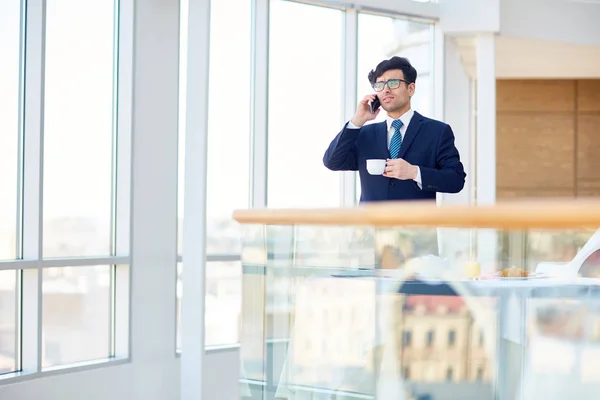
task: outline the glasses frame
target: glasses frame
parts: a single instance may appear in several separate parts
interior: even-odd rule
[[[387,85],[390,90],[392,90],[399,87],[401,82],[403,82],[407,84],[407,86],[411,83],[403,79],[390,79],[386,81],[379,81],[372,84],[373,89],[377,92],[379,92],[383,91],[386,85]],[[398,82],[397,86],[392,87],[391,84],[393,82]],[[379,84],[383,84],[380,89],[376,89],[378,88],[375,86]]]

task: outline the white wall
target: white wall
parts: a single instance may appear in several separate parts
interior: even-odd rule
[[[501,0],[440,0],[440,24],[443,31],[447,34],[458,34],[476,32],[498,32],[500,29],[500,4]]]
[[[581,45],[530,39],[507,37],[497,37],[496,44],[496,78],[564,79],[584,79],[600,77],[600,46]]]
[[[453,35],[493,32],[506,36],[588,45],[600,45],[600,3],[592,0],[440,0],[440,23],[444,32]]]
[[[600,3],[580,0],[501,0],[500,17],[500,35],[561,42],[577,44],[600,45]]]
[[[239,400],[240,352],[238,347],[234,347],[208,351],[204,359],[205,363],[204,374],[204,400]]]
[[[472,116],[473,104],[471,79],[467,74],[460,57],[460,51],[454,39],[447,36],[445,38],[444,77],[444,121],[452,127],[461,159],[467,174],[465,187],[459,194],[443,194],[443,204],[468,204],[472,198],[474,173],[474,160],[472,149],[472,140],[474,133],[472,125]]]
[[[0,399],[15,400],[118,400],[149,399],[174,400],[179,398],[179,379],[180,369],[179,360],[175,358],[170,362],[143,366],[131,364],[99,369],[91,371],[64,374],[6,386],[0,386]],[[207,351],[205,360],[207,367],[204,374],[204,398],[208,400],[239,400],[239,347]]]

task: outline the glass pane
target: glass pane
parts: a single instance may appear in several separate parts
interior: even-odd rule
[[[344,12],[337,10],[279,0],[272,0],[270,12],[270,39],[268,150],[268,207],[334,207],[340,204],[340,174],[326,169],[323,164],[323,155],[332,140],[342,127],[343,100],[342,102]],[[327,34],[322,30],[313,27],[327,27]]]
[[[44,151],[44,257],[105,255],[110,253],[111,201],[112,184],[113,98],[114,5],[112,1],[83,2],[79,0],[49,0],[47,4],[46,45]]]
[[[0,271],[0,374],[15,371],[16,369],[15,359],[16,339],[16,283],[17,271]]]
[[[250,97],[251,73],[251,10],[252,2],[245,0],[233,0],[229,1],[213,1],[211,8],[211,41],[209,89],[208,173],[207,190],[207,254],[240,253],[239,225],[231,217],[233,209],[249,207],[250,187]],[[236,34],[232,35],[231,27],[235,26]],[[232,168],[237,170],[232,177]],[[235,117],[231,118],[233,109]]]
[[[407,57],[417,71],[416,90],[411,102],[412,108],[421,114],[430,117],[433,110],[433,99],[431,83],[431,78],[433,63],[432,52],[433,24],[404,19],[361,13],[358,15],[357,101],[374,92],[368,80],[368,73],[376,68],[379,63],[394,56]],[[383,108],[374,122],[384,121],[387,116]],[[360,197],[360,185],[357,185],[356,190],[357,202]]]
[[[21,27],[20,6],[20,0],[1,0],[0,5],[0,172],[0,228],[0,259],[14,259],[16,254],[17,200],[18,139],[19,131],[19,93],[20,71],[20,31]]]
[[[207,346],[224,345],[235,344],[239,342],[239,329],[241,306],[241,261],[235,261],[233,262],[207,262],[206,299],[205,333]]]
[[[56,366],[110,357],[110,322],[111,318],[110,307],[111,301],[110,266],[93,266],[91,267],[61,267],[44,269],[42,290],[43,294],[43,367]]]
[[[239,260],[234,262],[208,262],[206,288],[205,342],[207,346],[218,346],[235,344],[239,342],[239,329],[241,306],[241,264]],[[182,265],[178,262],[177,272],[177,349],[181,351],[181,325],[182,273]]]
[[[209,88],[208,142],[207,211],[207,253],[212,254],[228,254],[240,252],[238,225],[230,218],[234,209],[249,208],[250,190],[250,146],[251,76],[251,2],[244,0],[230,0],[232,1],[213,2],[211,8],[211,42]],[[179,253],[182,247],[185,141],[185,98],[186,80],[184,71],[180,82],[181,94],[180,101],[179,212]],[[186,62],[187,35],[182,31],[181,47],[183,51],[181,61],[182,69]],[[182,5],[182,30],[187,27],[187,6]],[[236,26],[236,35],[231,34],[231,26]],[[235,117],[232,119],[232,103],[235,110]],[[235,169],[235,178],[231,181],[231,174]],[[231,13],[231,9],[235,9],[236,13]]]
[[[504,231],[492,229],[456,229],[459,237],[474,235],[478,239],[459,246],[446,257],[437,257],[437,228],[393,227],[377,228],[368,235],[358,227],[278,226],[263,227],[262,233],[253,225],[244,229],[243,300],[241,349],[241,390],[245,397],[262,395],[278,399],[340,399],[363,398],[386,399],[535,399],[593,398],[600,386],[597,358],[600,353],[600,308],[598,299],[600,268],[600,230],[577,229],[521,231]],[[375,266],[355,262],[370,251],[375,261]],[[363,242],[361,252],[352,242]],[[260,248],[268,256],[260,258]],[[312,241],[321,234],[324,239]]]

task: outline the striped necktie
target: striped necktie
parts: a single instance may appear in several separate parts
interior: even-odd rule
[[[398,157],[399,152],[402,142],[402,136],[400,132],[400,129],[403,125],[402,121],[399,119],[393,121],[391,125],[395,130],[391,139],[389,150],[390,156],[393,160]]]

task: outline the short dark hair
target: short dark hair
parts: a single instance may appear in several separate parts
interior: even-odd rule
[[[416,69],[412,66],[410,62],[407,58],[395,56],[391,58],[383,61],[378,64],[375,70],[371,70],[368,75],[369,82],[373,85],[379,77],[381,77],[386,71],[398,69],[402,71],[404,75],[404,79],[410,83],[415,83],[417,78],[417,73]]]

